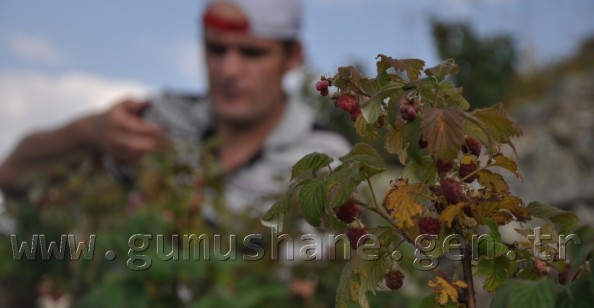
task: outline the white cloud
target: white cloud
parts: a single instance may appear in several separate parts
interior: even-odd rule
[[[53,76],[35,72],[0,71],[0,124],[0,159],[4,158],[19,139],[28,132],[34,130],[54,127],[74,118],[90,112],[95,112],[106,108],[122,97],[147,95],[149,87],[138,82],[122,80],[113,80],[94,75],[82,73],[70,73],[57,76]]]
[[[7,41],[6,44],[11,51],[18,57],[23,60],[46,65],[56,65],[64,62],[65,58],[56,46],[47,38],[20,33],[17,33],[10,36]]]

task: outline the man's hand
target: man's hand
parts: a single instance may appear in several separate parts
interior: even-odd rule
[[[142,115],[149,106],[149,102],[144,102],[129,100],[125,100],[115,105],[104,113],[97,116],[96,121],[96,135],[94,139],[100,151],[110,155],[117,160],[129,163],[138,161],[142,155],[148,152],[165,148],[169,143],[165,133],[164,129],[155,124],[147,122],[142,119]]]

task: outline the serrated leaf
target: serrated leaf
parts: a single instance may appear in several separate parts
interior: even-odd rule
[[[544,279],[533,281],[520,280],[516,279],[512,279],[505,282],[501,285],[499,290],[495,295],[491,303],[491,308],[522,307],[552,307],[554,306],[557,294],[557,290],[553,282],[548,279]]]
[[[574,231],[579,225],[579,218],[575,213],[562,210],[558,208],[538,202],[531,202],[526,208],[529,213],[533,216],[539,218],[544,218],[548,219],[555,224],[555,226],[559,227],[559,232],[565,234]]]
[[[357,163],[361,169],[361,170],[365,172],[367,178],[380,173],[386,170],[385,164],[383,160],[379,154],[371,145],[364,143],[357,143],[351,150],[348,154],[339,158],[343,163],[348,163],[350,162]]]
[[[447,226],[451,228],[453,220],[461,214],[465,205],[462,201],[460,203],[449,205],[445,208],[439,216],[440,223],[441,222],[447,224]]]
[[[357,175],[355,168],[358,170],[358,164],[343,164],[329,174],[326,180],[326,185],[327,189],[326,196],[326,200],[331,207],[335,207],[344,204],[351,196],[358,185],[363,179],[363,178]]]
[[[509,187],[507,183],[501,175],[485,169],[481,169],[477,171],[478,178],[477,179],[480,185],[486,189],[498,195],[505,195],[509,193]]]
[[[435,76],[438,80],[442,80],[448,75],[455,75],[459,73],[459,68],[454,59],[450,58],[443,61],[439,65],[426,69],[425,72],[427,76]]]
[[[421,126],[423,137],[428,143],[427,149],[431,155],[435,160],[452,161],[457,157],[460,150],[465,141],[464,133],[462,132],[463,112],[460,108],[447,107],[449,108],[428,108],[424,110]]]
[[[572,283],[568,286],[562,289],[557,298],[555,304],[555,308],[591,308],[594,301],[594,297],[591,288],[593,284],[592,280],[581,279]]]
[[[436,295],[438,304],[442,305],[446,305],[450,301],[454,303],[458,303],[459,294],[456,287],[462,288],[466,288],[468,286],[465,282],[458,280],[453,281],[449,283],[441,277],[437,276],[435,281],[429,280],[427,284],[433,291]]]
[[[516,162],[510,158],[507,157],[500,153],[493,156],[494,161],[489,164],[489,167],[500,167],[505,169],[509,171],[515,175],[520,179],[523,181],[523,177],[522,176],[519,172],[518,167]]]
[[[325,188],[322,181],[318,179],[311,179],[305,182],[300,188],[298,196],[299,203],[305,219],[309,224],[315,227],[319,227],[321,223],[321,215],[325,201]]]
[[[280,233],[283,228],[284,216],[289,212],[291,204],[291,199],[290,192],[283,194],[261,218],[261,222],[264,226],[271,227],[278,227]]]
[[[385,147],[388,153],[398,155],[400,163],[404,166],[406,164],[407,156],[406,144],[403,144],[403,138],[401,129],[394,129],[388,126],[388,131],[385,138]]]
[[[426,187],[423,183],[417,183],[409,184],[403,180],[399,180],[396,186],[388,191],[384,197],[383,204],[384,208],[389,212],[391,217],[396,220],[396,225],[401,229],[409,228],[415,226],[415,217],[421,215],[423,210],[422,204],[417,201],[420,197],[421,194],[425,193]]]
[[[484,218],[487,218],[499,225],[503,225],[509,223],[515,216],[516,220],[523,222],[529,220],[530,220],[530,215],[520,199],[512,195],[508,195],[497,201],[489,201],[478,204],[475,208],[476,213],[475,217],[479,223],[482,223]]]
[[[508,277],[509,261],[506,256],[501,256],[491,260],[483,258],[478,262],[476,269],[476,275],[481,276],[485,278],[483,285],[483,289],[488,292],[494,292],[499,288],[500,284],[504,282]]]
[[[422,156],[422,164],[418,164],[416,161],[412,160],[407,163],[403,171],[403,177],[408,179],[412,183],[416,182],[429,183],[433,183],[436,179],[437,173],[435,165],[432,158],[429,156]]]
[[[523,133],[505,112],[504,112],[502,103],[498,103],[497,105],[487,108],[474,110],[471,115],[479,119],[486,128],[491,134],[495,141],[511,145],[511,138],[519,136]]]
[[[436,295],[435,294],[431,294],[425,297],[424,297],[418,307],[421,308],[457,308],[460,306],[459,305],[450,301],[444,305],[442,305],[438,304]]]
[[[410,81],[417,80],[425,64],[424,60],[416,59],[395,59],[391,57],[380,54],[376,58],[380,59],[377,63],[377,72],[384,71],[391,67],[398,71],[405,71]]]
[[[444,106],[460,107],[462,110],[466,110],[470,108],[470,105],[466,99],[462,95],[462,88],[456,88],[453,83],[449,80],[442,80],[437,86],[435,96],[435,101],[440,103]]]
[[[378,283],[383,279],[385,271],[391,263],[383,257],[376,260],[362,260],[356,254],[345,266],[340,276],[337,292],[337,307],[348,307],[349,301],[357,303],[362,307],[370,307],[366,295],[366,291],[374,291]]]
[[[403,80],[397,80],[391,82],[384,86],[380,89],[374,92],[373,96],[363,103],[361,107],[362,113],[364,117],[368,123],[375,123],[382,112],[382,107],[383,101],[387,98],[395,96],[400,96],[404,92],[403,87],[405,83]]]
[[[326,154],[322,153],[315,152],[307,155],[301,158],[298,162],[293,165],[292,170],[291,180],[295,179],[299,175],[307,171],[315,172],[321,168],[328,166],[329,164],[335,160]]]

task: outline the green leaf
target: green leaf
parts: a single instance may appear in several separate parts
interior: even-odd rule
[[[485,278],[483,285],[483,289],[488,292],[492,292],[496,290],[502,282],[503,283],[507,278],[508,276],[509,261],[506,256],[500,256],[492,260],[489,260],[485,258],[481,258],[477,265],[476,275],[481,276]],[[487,240],[482,241],[486,242]]]
[[[445,106],[456,106],[462,108],[463,110],[467,110],[471,107],[469,103],[462,95],[462,88],[456,88],[452,82],[448,80],[442,80],[438,85],[437,89],[440,99],[443,99]]]
[[[321,215],[325,201],[325,187],[323,182],[319,179],[309,179],[300,188],[298,197],[299,203],[305,219],[309,224],[315,227],[319,227],[321,223]]]
[[[377,63],[377,71],[379,72],[384,71],[391,67],[398,71],[405,71],[410,81],[417,80],[425,64],[424,60],[416,59],[400,59],[400,60],[381,54],[375,57],[380,59]]]
[[[496,106],[475,110],[470,114],[478,119],[479,119],[486,128],[496,142],[512,145],[511,138],[519,136],[523,133],[508,116],[503,109],[503,105],[499,102]]]
[[[423,138],[429,143],[427,148],[432,157],[436,160],[440,159],[445,162],[452,161],[457,158],[458,154],[465,139],[462,129],[463,111],[459,108],[450,107],[446,108],[431,108],[425,109],[421,124]]]
[[[553,307],[557,296],[557,291],[554,283],[548,279],[544,279],[533,281],[528,281],[513,279],[505,282],[501,285],[499,290],[495,295],[491,303],[491,308],[517,307],[530,308]]]
[[[592,280],[583,279],[579,279],[568,286],[564,287],[558,295],[555,305],[556,308],[587,308],[592,307],[592,303],[594,302],[594,294],[590,291],[593,284]]]
[[[433,183],[436,179],[437,173],[435,165],[432,158],[429,156],[422,156],[422,165],[413,160],[409,161],[406,165],[403,172],[403,177],[409,179],[409,182],[413,183],[417,182],[428,183]]]
[[[261,218],[261,222],[264,226],[271,227],[277,226],[280,233],[283,228],[284,216],[289,213],[291,204],[291,192],[289,191],[282,195],[272,206]]]
[[[556,225],[554,226],[560,227],[559,232],[562,234],[566,234],[571,232],[575,230],[579,225],[579,219],[576,214],[571,212],[565,211],[555,207],[545,204],[538,202],[531,202],[526,208],[531,215],[540,218],[544,218],[548,219]]]
[[[359,164],[361,170],[365,172],[367,178],[380,173],[386,170],[385,164],[382,158],[379,154],[371,145],[364,143],[357,143],[351,150],[348,154],[344,156],[339,158],[343,163],[354,162]]]
[[[315,172],[321,168],[328,166],[334,159],[327,155],[322,153],[315,152],[307,155],[300,159],[298,162],[293,165],[292,170],[291,181],[297,177],[307,171]]]
[[[404,127],[403,136],[405,144],[406,144],[407,154],[411,159],[421,165],[423,162],[421,155],[421,149],[419,144],[419,140],[422,134],[420,127],[421,122],[419,118],[418,118],[413,121],[408,123]]]
[[[455,75],[459,73],[459,68],[454,59],[450,58],[445,60],[437,66],[425,69],[425,74],[428,76],[435,76],[438,80],[442,80],[448,75]]]
[[[338,167],[327,176],[326,183],[327,190],[326,195],[326,199],[330,206],[334,208],[345,203],[351,196],[360,182],[365,179],[359,173],[359,163],[347,163]]]
[[[374,125],[367,123],[367,122],[364,117],[360,116],[361,117],[358,117],[355,123],[355,129],[358,135],[365,139],[371,140],[375,140],[377,137],[377,129]]]

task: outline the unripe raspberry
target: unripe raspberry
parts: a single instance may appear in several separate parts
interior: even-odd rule
[[[481,145],[479,142],[472,138],[469,137],[465,139],[465,143],[462,147],[462,151],[463,153],[467,153],[469,152],[476,156],[479,156],[481,151]]]
[[[461,200],[463,193],[460,183],[450,178],[446,178],[442,183],[441,186],[441,190],[448,204],[455,204],[459,202]]]
[[[460,164],[459,173],[460,178],[462,179],[466,178],[463,182],[469,183],[473,182],[477,177],[476,173],[471,176],[467,178],[466,177],[477,170],[478,166],[474,163],[470,163],[468,164]]]
[[[392,271],[388,273],[384,277],[387,287],[392,290],[397,290],[401,288],[403,284],[403,281],[405,277],[403,273],[399,271]]]
[[[419,228],[420,234],[424,234],[437,235],[439,234],[441,229],[441,225],[438,219],[430,217],[422,217],[419,221]]]
[[[358,216],[360,212],[359,208],[356,204],[351,202],[347,202],[336,209],[336,216],[343,222],[347,224],[353,222]]]
[[[453,162],[445,162],[440,159],[439,159],[435,162],[436,168],[440,173],[446,173],[451,170],[453,166]]]
[[[347,230],[346,234],[349,240],[351,248],[354,250],[361,244],[362,244],[366,241],[364,240],[360,240],[360,239],[368,234],[368,231],[364,228],[352,228],[348,230]]]

